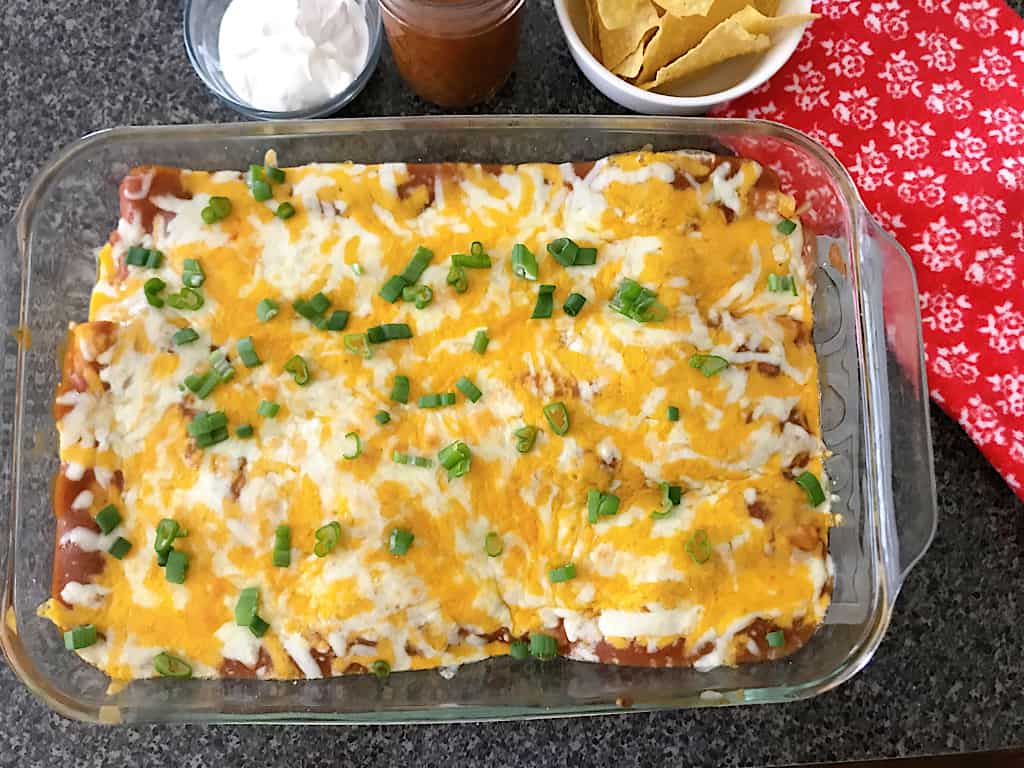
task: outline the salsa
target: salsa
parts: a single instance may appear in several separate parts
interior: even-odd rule
[[[443,0],[437,3],[418,0],[381,0],[384,25],[399,72],[408,85],[422,98],[443,107],[465,107],[489,101],[508,79],[515,63],[520,37],[523,0]]]

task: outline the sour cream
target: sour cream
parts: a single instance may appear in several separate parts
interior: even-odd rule
[[[368,30],[362,6],[357,0],[232,0],[222,19],[219,32],[219,50],[222,70],[228,83],[240,98],[255,108],[271,111],[291,111],[316,106],[343,91],[357,76],[365,64],[368,50]]]

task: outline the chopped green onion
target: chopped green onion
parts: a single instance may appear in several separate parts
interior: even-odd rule
[[[448,472],[448,479],[452,480],[467,474],[471,465],[471,451],[464,441],[455,441],[441,450],[438,455],[439,462]]]
[[[346,334],[343,338],[344,345],[347,351],[361,356],[366,359],[372,358],[372,351],[365,333],[352,333]]]
[[[309,383],[311,377],[308,364],[302,356],[298,355],[294,355],[284,364],[284,371],[291,374],[296,384],[303,386]]]
[[[370,344],[377,344],[393,340],[410,339],[413,335],[408,323],[388,323],[367,329],[366,335],[367,339]]]
[[[695,354],[689,358],[689,365],[693,368],[699,369],[705,377],[711,377],[719,373],[729,367],[729,361],[719,355]]]
[[[446,281],[447,284],[453,286],[457,293],[465,293],[468,289],[468,278],[464,267],[453,265],[447,274]]]
[[[651,519],[663,519],[669,516],[674,508],[681,502],[682,490],[680,486],[671,485],[666,482],[659,483],[661,491],[661,504],[659,509],[651,512]]]
[[[403,289],[409,285],[409,282],[403,277],[399,275],[392,275],[386,282],[379,292],[379,296],[389,302],[393,303],[401,297]]]
[[[509,652],[511,657],[517,661],[522,661],[528,659],[530,655],[530,646],[528,642],[520,639],[516,639],[511,642],[509,646]]]
[[[403,301],[414,302],[417,309],[423,309],[431,303],[433,299],[433,293],[432,288],[428,285],[410,285],[403,289],[402,296]]]
[[[157,525],[154,543],[154,549],[157,553],[166,555],[172,548],[173,543],[176,538],[183,537],[187,534],[182,531],[177,521],[169,518],[164,518]]]
[[[386,660],[378,659],[371,664],[371,672],[380,680],[385,680],[391,675],[391,669],[390,665]]]
[[[314,546],[314,554],[318,557],[322,558],[334,550],[338,543],[341,535],[341,527],[338,522],[333,521],[318,528],[315,532],[316,543]]]
[[[263,298],[258,304],[256,310],[258,319],[262,322],[267,322],[277,315],[279,311],[279,304],[275,301],[268,298]]]
[[[403,404],[407,404],[410,390],[410,381],[408,377],[401,375],[396,375],[390,395],[390,399]]]
[[[245,627],[249,627],[257,615],[259,602],[259,591],[258,587],[247,587],[240,591],[234,610],[234,614],[236,625]]]
[[[125,256],[125,261],[126,265],[135,266],[145,266],[148,255],[148,249],[141,246],[130,246]]]
[[[396,451],[393,452],[392,458],[395,463],[406,465],[412,465],[424,468],[429,468],[433,466],[433,460],[429,458],[416,456],[406,453]]]
[[[122,518],[116,506],[111,503],[104,507],[96,514],[95,521],[103,534],[107,535],[120,525]]]
[[[357,277],[362,276],[363,272],[363,269],[360,263],[353,263],[350,267],[352,271]]]
[[[335,310],[328,319],[326,325],[326,330],[333,331],[341,331],[346,328],[350,316],[350,312],[345,310]]]
[[[272,554],[272,564],[276,567],[286,567],[290,566],[291,558],[291,528],[287,525],[278,525],[275,531],[273,551]]]
[[[524,279],[534,281],[538,279],[539,271],[538,263],[535,255],[531,252],[527,246],[521,243],[518,243],[513,246],[511,257],[513,274]]]
[[[124,558],[130,550],[132,546],[131,542],[122,537],[117,537],[110,547],[108,551],[115,558],[120,560]]]
[[[549,580],[553,583],[562,583],[576,578],[576,570],[574,564],[567,563],[563,565],[549,570]]]
[[[179,346],[191,343],[195,341],[199,338],[199,334],[193,329],[189,327],[179,329],[173,336],[172,340],[175,345]]]
[[[485,254],[484,248],[482,242],[478,241],[472,241],[470,252],[472,256],[477,257],[481,256]]]
[[[147,280],[144,284],[143,289],[146,300],[152,307],[161,308],[164,306],[164,300],[158,296],[166,287],[166,282],[159,278],[155,277]]]
[[[230,199],[223,196],[211,196],[208,203],[212,209],[218,220],[226,218],[232,212],[232,205]]]
[[[795,482],[805,490],[809,501],[812,506],[816,507],[823,503],[826,498],[824,492],[820,483],[816,476],[808,471],[802,472],[802,474],[795,478]]]
[[[236,428],[235,432],[237,437],[245,439],[252,437],[254,433],[254,427],[250,424],[242,424]]]
[[[430,263],[434,255],[432,251],[422,246],[418,246],[407,266],[400,276],[404,280],[407,285],[415,284],[420,278],[427,267]]]
[[[166,304],[177,310],[196,311],[204,305],[204,300],[201,294],[193,289],[186,286],[181,289],[179,293],[167,295]]]
[[[556,637],[539,633],[530,634],[529,643],[529,647],[530,655],[540,661],[549,661],[555,658],[558,650]]]
[[[575,317],[579,314],[586,302],[586,298],[578,293],[571,293],[563,305],[563,310],[567,315]]]
[[[478,330],[475,335],[472,347],[474,352],[481,355],[485,354],[487,348],[490,340],[485,330]]]
[[[503,550],[503,543],[500,535],[492,531],[493,532],[488,532],[485,538],[485,544],[484,549],[488,557],[496,557],[502,554]]]
[[[174,549],[168,553],[165,571],[165,577],[168,582],[179,584],[183,584],[186,577],[189,565],[189,558],[187,553]]]
[[[591,524],[596,524],[601,517],[607,517],[614,516],[618,512],[620,504],[620,500],[617,495],[609,493],[604,493],[594,488],[588,490],[587,500],[588,520]]]
[[[570,267],[575,264],[575,260],[579,250],[579,246],[575,242],[569,238],[563,237],[555,240],[547,245],[547,251],[563,266]]]
[[[352,452],[343,454],[343,458],[347,460],[353,460],[357,458],[361,455],[362,451],[361,439],[358,433],[353,431],[353,432],[346,433],[345,438],[353,441],[354,447]]]
[[[680,412],[678,406],[668,406],[667,411],[667,417],[668,421],[673,422],[679,421],[680,417]]]
[[[458,379],[456,386],[463,395],[472,402],[477,402],[482,395],[482,391],[469,379],[464,376]]]
[[[703,529],[699,529],[690,536],[685,545],[685,549],[693,561],[698,564],[703,564],[709,560],[712,554],[712,549],[707,532]]]
[[[600,517],[607,517],[614,516],[618,512],[620,505],[620,500],[617,495],[609,493],[603,493],[598,506],[597,512]]]
[[[274,166],[265,166],[263,167],[265,178],[270,182],[276,184],[283,183],[286,177],[284,171]]]
[[[79,650],[90,646],[96,643],[97,639],[97,631],[95,625],[91,624],[85,624],[69,630],[64,633],[64,642],[66,650]]]
[[[263,400],[258,407],[257,412],[260,416],[273,419],[278,413],[280,409],[280,405],[272,401],[267,400]]]
[[[190,665],[181,659],[167,653],[163,652],[154,657],[153,661],[154,667],[158,674],[165,677],[170,677],[186,679],[192,677],[192,669]]]
[[[581,266],[591,266],[596,264],[597,250],[595,247],[579,247],[574,262],[572,266],[578,267]]]
[[[248,628],[254,636],[258,638],[263,636],[269,628],[270,625],[263,619],[257,615],[249,626]]]
[[[234,369],[230,362],[228,361],[224,352],[218,349],[211,353],[209,358],[212,370],[214,371],[222,382],[231,379],[234,375]]]
[[[293,301],[292,306],[296,313],[310,321],[315,323],[322,313],[316,311],[310,301],[300,297]]]
[[[184,383],[187,389],[193,393],[200,399],[205,399],[220,381],[220,377],[216,372],[211,370],[203,374],[191,374],[185,378]]]
[[[379,410],[374,417],[376,423],[382,426],[390,422],[391,418],[389,413],[384,410]]]
[[[553,296],[556,286],[547,284],[539,286],[538,297],[532,314],[530,319],[542,319],[551,317],[553,308]]]
[[[291,555],[290,550],[281,550],[275,549],[272,553],[272,565],[276,567],[289,567],[291,562]]]
[[[197,288],[203,285],[205,281],[205,275],[198,260],[194,259],[185,259],[183,263],[183,271],[182,280],[184,285],[191,288]]]
[[[156,249],[148,249],[145,267],[152,269],[156,269],[160,268],[163,262],[163,253]]]
[[[330,299],[324,294],[321,292],[317,292],[309,301],[309,305],[313,311],[318,316],[322,315],[331,305]]]
[[[781,629],[767,633],[765,636],[768,646],[774,648],[782,647],[785,643],[785,634]]]
[[[195,443],[198,448],[206,448],[221,442],[225,441],[230,437],[226,426],[215,430],[209,433],[195,437]]]
[[[794,277],[790,275],[778,275],[773,273],[768,275],[767,282],[769,292],[789,292],[794,296],[798,295],[796,284]]]
[[[389,538],[389,553],[396,555],[403,555],[407,554],[413,542],[415,537],[409,530],[401,528],[396,528],[391,531]]]
[[[776,229],[782,234],[787,236],[793,233],[797,226],[796,222],[786,218],[784,218],[776,225]]]
[[[554,432],[558,435],[562,436],[568,432],[570,425],[570,416],[567,408],[564,403],[560,402],[548,403],[543,408],[543,414]]]
[[[295,207],[289,202],[286,201],[279,204],[275,212],[276,217],[282,220],[286,220],[294,216],[296,212]]]
[[[258,356],[255,350],[252,337],[248,336],[238,341],[236,347],[244,365],[249,368],[257,367],[262,364],[262,360]]]
[[[643,286],[631,279],[625,277],[610,302],[610,309],[637,322],[644,323],[664,320],[668,314],[668,309],[657,301],[657,293]]]
[[[454,393],[431,393],[419,397],[417,403],[420,408],[436,408],[455,404],[455,397]]]
[[[250,163],[246,179],[247,185],[251,187],[256,181],[265,180],[264,166]]]
[[[271,198],[273,193],[271,186],[268,182],[261,180],[257,180],[252,183],[251,189],[253,197],[256,201],[261,202],[265,201]]]
[[[527,425],[518,429],[513,433],[515,438],[515,448],[520,453],[527,453],[533,448],[539,431],[536,426]]]
[[[454,267],[461,268],[472,268],[476,269],[483,268],[490,268],[492,265],[490,257],[486,253],[482,253],[476,254],[465,254],[459,253],[451,255],[451,260]]]
[[[201,210],[201,217],[204,223],[211,225],[217,222],[218,219],[212,207],[208,205]]]

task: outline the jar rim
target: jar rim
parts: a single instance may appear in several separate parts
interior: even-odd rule
[[[422,29],[425,23],[431,26],[430,33],[435,37],[454,38],[483,34],[504,23],[522,8],[526,0],[379,0],[382,11],[394,17],[398,21],[411,27]]]

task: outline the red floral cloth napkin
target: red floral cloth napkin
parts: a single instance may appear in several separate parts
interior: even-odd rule
[[[1024,498],[1024,21],[1000,0],[818,0],[813,10],[823,15],[806,32],[792,60],[764,86],[718,110],[718,115],[759,117],[779,121],[805,131],[829,148],[850,172],[870,210],[911,255],[917,270],[931,396],[947,413],[956,418],[1019,497]]]

